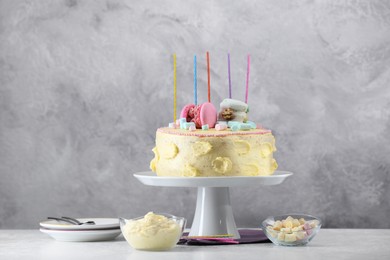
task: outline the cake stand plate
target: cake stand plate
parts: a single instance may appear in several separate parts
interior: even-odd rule
[[[276,171],[273,175],[267,176],[243,176],[221,177],[175,177],[157,176],[154,172],[149,171],[133,174],[143,184],[151,186],[176,187],[194,187],[198,188],[197,200],[195,214],[193,222],[189,236],[214,236],[227,235],[236,238],[240,238],[234,219],[233,213],[230,201],[229,187],[265,185],[276,185],[280,184],[288,177],[292,175],[292,172],[282,171]]]

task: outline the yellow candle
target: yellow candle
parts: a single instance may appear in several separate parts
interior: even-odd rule
[[[174,122],[176,122],[176,113],[177,115],[176,109],[177,105],[176,104],[176,95],[177,91],[176,78],[176,54],[173,54],[173,61],[174,77],[174,98],[173,96],[174,104]]]

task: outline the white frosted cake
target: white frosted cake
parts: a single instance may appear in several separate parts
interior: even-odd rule
[[[210,129],[206,131],[198,129],[191,131],[184,129],[166,128],[158,128],[156,135],[156,146],[153,150],[155,156],[150,164],[150,168],[160,176],[202,177],[219,176],[259,176],[270,175],[277,169],[277,165],[272,153],[276,151],[275,143],[275,139],[270,130],[260,128],[234,131],[228,128],[222,130]]]

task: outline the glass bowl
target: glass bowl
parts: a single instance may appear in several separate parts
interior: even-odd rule
[[[300,214],[290,214],[286,215],[272,216],[264,220],[261,225],[264,233],[273,243],[277,245],[288,246],[298,246],[305,245],[313,239],[316,235],[320,229],[322,223],[320,219],[316,217],[310,215]]]
[[[144,216],[131,219],[119,218],[120,226],[123,235],[132,248],[139,250],[152,251],[164,251],[173,248],[177,243],[181,237],[186,225],[186,220],[185,218],[163,213],[156,213],[150,212]]]

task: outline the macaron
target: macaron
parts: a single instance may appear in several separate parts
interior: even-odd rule
[[[237,112],[248,112],[248,106],[246,103],[239,100],[231,99],[225,99],[220,103],[220,107],[223,111],[223,109],[230,108],[236,111]]]
[[[207,102],[199,105],[189,104],[183,107],[183,108],[180,115],[181,118],[186,118],[187,122],[194,122],[196,126],[196,128],[201,129],[203,124],[204,125],[208,124],[210,128],[214,128],[215,125],[217,121],[217,113],[216,109],[212,103]]]
[[[200,128],[204,125],[208,124],[209,128],[214,128],[217,121],[217,113],[216,109],[212,103],[206,102],[207,103],[203,103],[200,108],[200,113],[198,113],[200,120],[201,123]]]
[[[187,123],[188,122],[192,122],[191,121],[194,116],[192,115],[194,110],[195,106],[194,104],[188,104],[186,105],[185,105],[181,111],[180,116],[180,118],[186,118]]]

